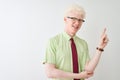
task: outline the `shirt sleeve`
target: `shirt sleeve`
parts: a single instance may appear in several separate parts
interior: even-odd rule
[[[56,58],[55,56],[56,50],[55,46],[54,41],[53,39],[50,39],[47,44],[45,56],[43,64],[48,63],[55,64]]]

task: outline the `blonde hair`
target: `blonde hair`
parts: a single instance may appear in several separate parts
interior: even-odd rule
[[[64,17],[67,17],[70,12],[78,12],[84,19],[85,17],[85,13],[86,15],[84,8],[79,5],[75,4],[74,4],[70,6],[69,6],[65,12]]]

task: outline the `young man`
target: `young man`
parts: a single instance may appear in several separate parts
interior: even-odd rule
[[[64,17],[65,27],[64,32],[60,34],[57,35],[49,40],[46,50],[45,61],[45,67],[47,76],[51,79],[49,80],[83,80],[92,76],[97,64],[98,64],[100,58],[105,46],[107,45],[108,41],[108,39],[106,33],[105,34],[106,30],[105,28],[101,36],[100,41],[96,49],[96,52],[92,59],[90,59],[88,51],[88,46],[85,40],[82,39],[77,36],[76,35],[77,32],[81,27],[84,21],[85,16],[85,12],[83,8],[78,5],[74,5],[67,9],[67,10]]]

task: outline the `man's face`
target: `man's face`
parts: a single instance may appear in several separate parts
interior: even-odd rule
[[[65,24],[65,30],[70,34],[71,34],[75,35],[77,31],[81,28],[83,22],[84,22],[83,18],[79,13],[75,12],[72,12],[68,14],[69,15],[64,18]]]

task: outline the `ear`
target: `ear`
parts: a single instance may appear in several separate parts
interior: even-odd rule
[[[67,20],[65,16],[64,18],[64,22],[68,21]]]

